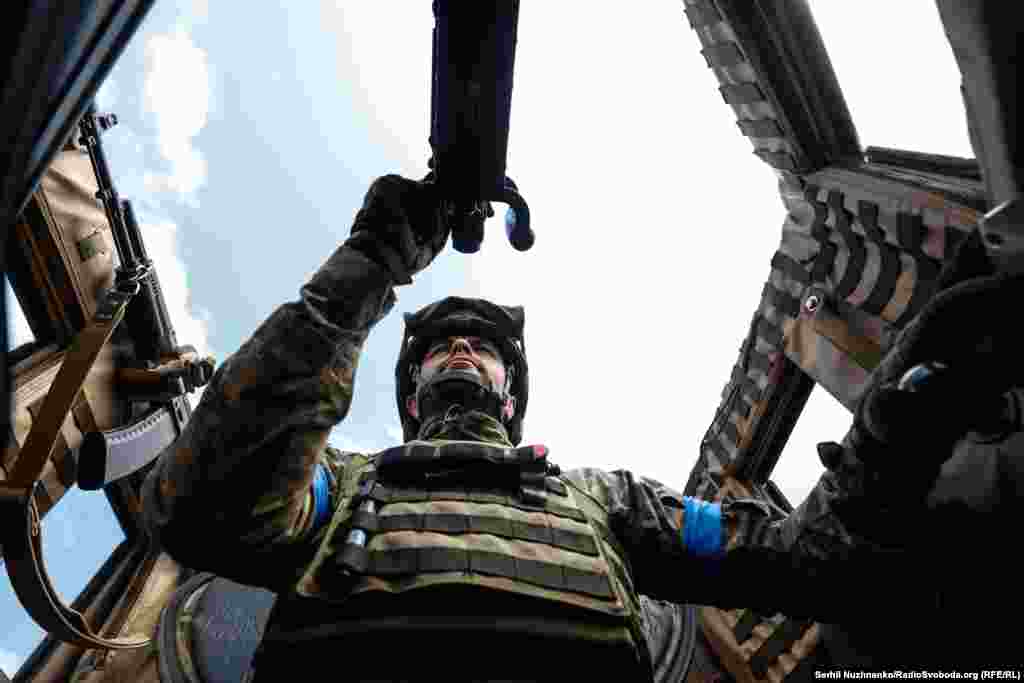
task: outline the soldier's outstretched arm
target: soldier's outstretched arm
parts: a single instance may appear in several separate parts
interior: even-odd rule
[[[301,289],[299,300],[279,306],[237,352],[221,363],[179,439],[161,456],[143,485],[144,516],[150,529],[171,555],[188,566],[261,586],[288,582],[308,557],[310,533],[329,508],[328,499],[346,458],[326,447],[329,431],[347,415],[353,395],[353,382],[361,350],[371,328],[386,315],[396,302],[393,287],[428,265],[445,244],[447,235],[421,184],[395,176],[385,176],[372,183],[348,239]]]
[[[866,548],[830,515],[829,482],[821,482],[806,502],[783,521],[764,502],[750,499],[713,503],[684,496],[657,482],[625,471],[608,472],[582,468],[566,475],[575,487],[606,508],[614,533],[629,559],[638,591],[651,597],[679,603],[701,604],[727,608],[751,608],[828,622],[841,622],[862,617],[898,596],[902,604],[916,600],[926,604],[935,597],[924,590],[914,590],[922,584],[906,554]],[[884,576],[884,581],[864,579],[871,576]]]
[[[922,614],[934,614],[950,595],[943,581],[997,544],[980,540],[992,537],[999,513],[958,508],[930,509],[927,498],[944,463],[968,430],[1020,432],[1020,410],[1007,416],[1002,391],[1024,385],[1020,349],[1024,343],[1018,318],[1006,312],[1016,310],[1024,294],[1024,275],[996,270],[977,230],[965,240],[939,276],[936,295],[898,337],[877,369],[844,442],[821,444],[818,452],[827,469],[805,501],[782,520],[759,500],[736,500],[720,504],[686,499],[660,485],[624,472],[589,474],[583,482],[608,504],[643,590],[670,600],[727,607],[752,607],[831,623],[864,617],[880,606],[895,604]],[[997,477],[1005,499],[1019,497],[1020,459],[1001,456]],[[955,550],[958,539],[970,539],[970,551]],[[920,369],[939,368],[932,376]]]

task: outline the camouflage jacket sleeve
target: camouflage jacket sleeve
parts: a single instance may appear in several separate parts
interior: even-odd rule
[[[711,605],[722,608],[751,608],[771,614],[779,611],[789,616],[832,622],[863,618],[883,605],[919,600],[926,605],[931,596],[924,590],[908,589],[921,567],[914,568],[906,556],[875,547],[867,548],[861,539],[853,538],[837,520],[830,506],[835,496],[834,483],[825,476],[805,502],[784,520],[775,515],[765,502],[752,499],[734,500],[721,504],[721,551],[713,557],[703,556],[684,546],[685,504],[683,496],[658,482],[625,471],[605,472],[591,468],[569,472],[565,478],[608,510],[612,531],[627,552],[637,591],[650,597],[680,603]]]
[[[270,586],[289,581],[309,556],[312,515],[311,482],[319,459],[336,478],[345,458],[325,445],[330,430],[345,417],[352,399],[354,377],[360,352],[370,330],[396,302],[389,275],[358,253],[342,245],[301,290],[299,300],[279,306],[234,355],[219,366],[179,439],[162,455],[142,486],[145,521],[170,553],[186,565],[248,583]]]

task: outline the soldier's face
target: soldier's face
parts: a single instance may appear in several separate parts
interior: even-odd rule
[[[456,369],[476,373],[482,382],[491,386],[492,390],[501,391],[505,386],[507,375],[505,366],[497,346],[488,340],[477,337],[450,337],[435,341],[429,345],[420,368],[420,381],[427,381],[437,373],[449,369]],[[414,397],[410,397],[407,402],[409,413],[414,417],[418,417],[418,408]],[[507,419],[514,411],[514,403],[510,396],[502,412]]]

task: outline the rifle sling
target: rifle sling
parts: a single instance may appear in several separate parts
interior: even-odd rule
[[[115,650],[146,647],[151,639],[143,637],[127,637],[107,639],[93,632],[84,615],[63,603],[51,584],[42,559],[41,525],[35,498],[40,476],[55,447],[63,423],[82,390],[83,384],[103,347],[124,315],[127,305],[139,288],[138,281],[122,283],[135,286],[133,291],[116,288],[109,290],[91,322],[79,333],[69,349],[7,481],[0,483],[0,539],[9,576],[19,600],[35,621],[57,639],[83,647]]]

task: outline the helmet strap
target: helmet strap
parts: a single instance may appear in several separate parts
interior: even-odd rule
[[[420,425],[451,414],[453,407],[459,407],[453,412],[481,412],[505,423],[504,407],[507,395],[505,391],[498,393],[489,386],[482,383],[476,373],[457,369],[439,372],[428,380],[419,384],[416,391],[416,397]]]

